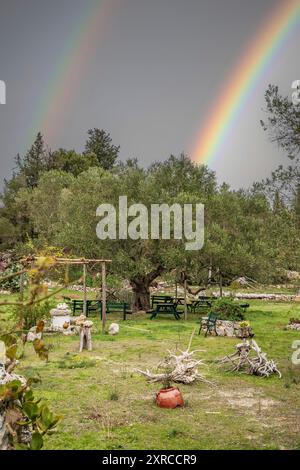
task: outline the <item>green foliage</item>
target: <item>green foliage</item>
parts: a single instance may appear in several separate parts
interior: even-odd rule
[[[40,450],[44,443],[43,436],[52,432],[62,418],[62,417],[54,414],[46,404],[42,403],[39,399],[35,399],[32,389],[30,388],[32,383],[40,380],[37,379],[30,379],[24,384],[19,380],[14,380],[4,385],[0,385],[0,408],[8,411],[6,412],[12,414],[12,410],[16,410],[17,421],[9,423],[13,431],[14,431],[23,426],[32,433],[32,440],[30,444],[20,443],[18,439],[20,432],[10,435],[11,443],[14,448],[25,450]]]
[[[16,335],[7,333],[0,336],[0,340],[4,342],[6,349],[6,356],[10,361],[14,361],[16,358],[17,351],[18,345],[18,338]]]
[[[28,330],[32,327],[37,325],[40,320],[46,320],[50,318],[50,311],[56,304],[50,300],[46,300],[41,302],[35,303],[31,305],[23,306],[15,305],[13,311],[13,316],[17,323],[23,318],[23,329]]]
[[[33,342],[33,346],[36,353],[39,357],[39,358],[43,360],[48,361],[49,357],[49,351],[45,343],[42,339],[35,339]]]
[[[59,361],[57,367],[60,369],[78,369],[92,367],[96,366],[96,361],[92,359],[81,357],[83,356],[77,355],[73,355],[69,353],[67,353],[64,357],[64,358]]]
[[[118,394],[117,390],[115,390],[111,392],[109,396],[109,400],[112,401],[118,401],[119,399],[119,392]]]
[[[74,150],[68,151],[64,149],[60,149],[50,154],[49,160],[49,165],[51,169],[70,174],[76,177],[82,172],[88,170],[88,168],[99,165],[96,155],[94,153],[82,155],[75,152]]]
[[[25,176],[26,187],[31,188],[37,186],[39,178],[42,172],[48,169],[49,158],[49,154],[47,151],[42,134],[39,132],[36,137],[35,141],[29,150],[26,154],[23,159],[17,158],[16,162],[21,174]]]
[[[215,302],[211,308],[211,313],[215,313],[218,315],[218,319],[234,321],[239,321],[244,320],[243,310],[237,302],[229,298],[222,297]]]
[[[278,145],[286,151],[291,158],[300,153],[300,109],[298,106],[294,106],[290,98],[281,96],[279,92],[278,86],[270,85],[269,86],[265,93],[265,99],[267,107],[267,122],[260,121],[264,130],[269,132],[271,140],[277,142]]]
[[[31,388],[32,384],[40,382],[39,376],[32,375],[25,381],[16,379],[0,386],[0,410],[5,412],[6,422],[9,422],[10,438],[10,443],[13,448],[27,450],[40,450],[43,446],[43,436],[53,430],[61,419],[61,417],[54,414],[46,404],[42,403],[40,399],[35,399],[33,391]],[[0,340],[3,341],[6,347],[6,356],[9,361],[8,367],[15,367],[18,345],[18,337],[13,334],[5,334],[0,337]],[[39,356],[45,359],[45,353],[46,349],[43,340],[36,340],[34,343],[34,349]],[[32,434],[32,438],[31,443],[23,444],[20,431],[23,427]]]
[[[6,249],[14,246],[17,240],[17,230],[16,228],[11,222],[8,218],[0,216],[0,243],[1,249],[5,250]]]
[[[98,163],[103,169],[108,170],[112,169],[118,157],[120,147],[112,144],[112,140],[110,134],[100,129],[95,128],[88,130],[88,139],[85,146],[85,154],[93,154],[96,156]]]
[[[0,278],[0,289],[7,290],[13,293],[18,292],[19,292],[20,288],[20,276],[13,275],[19,272],[24,268],[18,263],[11,263],[5,270],[1,272]]]

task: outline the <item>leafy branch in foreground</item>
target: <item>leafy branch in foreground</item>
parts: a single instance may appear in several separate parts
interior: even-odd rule
[[[17,363],[16,359],[17,349],[17,340],[16,336],[10,335],[4,335],[1,339],[4,343],[6,347],[4,364],[0,363],[0,450],[18,449],[27,450],[40,450],[43,446],[43,437],[47,434],[51,433],[61,419],[61,416],[56,415],[50,410],[48,406],[39,399],[35,398],[31,385],[40,381],[39,377],[32,377],[27,379],[12,372]]]

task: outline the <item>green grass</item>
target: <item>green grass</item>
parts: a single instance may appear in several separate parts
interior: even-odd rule
[[[49,363],[44,363],[37,358],[31,345],[26,345],[25,354],[17,371],[24,374],[37,372],[41,375],[42,383],[35,386],[36,394],[48,401],[54,411],[65,416],[56,432],[45,439],[45,449],[300,449],[300,366],[291,365],[292,341],[300,338],[298,332],[283,330],[289,318],[300,316],[300,305],[296,303],[274,303],[253,300],[246,316],[254,329],[256,341],[278,364],[283,376],[281,380],[276,376],[266,379],[241,374],[229,373],[215,363],[216,359],[232,352],[238,340],[230,338],[194,336],[192,348],[206,350],[197,354],[208,364],[201,371],[217,384],[214,388],[200,382],[189,386],[180,385],[186,405],[183,409],[167,410],[156,407],[153,399],[159,386],[147,384],[144,379],[133,371],[135,367],[150,368],[162,359],[167,349],[186,348],[191,333],[198,324],[198,315],[190,317],[188,322],[178,321],[172,318],[158,318],[152,321],[144,315],[133,315],[127,322],[120,321],[120,334],[115,337],[100,334],[100,324],[95,320],[96,332],[93,336],[93,352],[83,352],[78,359],[79,337],[46,336],[46,342],[52,344]],[[9,314],[1,313],[2,324],[7,323]],[[120,315],[110,315],[109,320],[119,319]]]

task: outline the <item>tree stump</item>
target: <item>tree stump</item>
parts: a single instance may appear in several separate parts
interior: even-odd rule
[[[81,315],[76,322],[76,323],[80,328],[79,337],[80,335],[80,341],[79,352],[83,352],[83,349],[87,349],[88,351],[92,351],[92,340],[91,329],[93,325],[93,321],[87,320],[85,316]]]

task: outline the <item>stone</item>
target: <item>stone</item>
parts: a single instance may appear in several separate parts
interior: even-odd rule
[[[216,329],[218,337],[219,336],[233,337],[237,337],[241,338],[247,336],[252,336],[253,333],[251,328],[249,327],[241,329],[240,324],[237,322],[225,320],[217,320],[216,325]],[[205,334],[206,331],[205,324],[206,320],[202,320],[203,330]],[[211,335],[215,335],[214,331]]]
[[[108,335],[116,335],[118,334],[120,329],[119,324],[115,323],[112,323],[109,327],[108,333],[110,334]]]
[[[289,323],[291,324],[287,325],[286,329],[291,330],[293,330],[300,331],[300,323]]]
[[[66,323],[70,323],[71,310],[69,309],[68,305],[64,303],[59,303],[56,308],[52,309],[51,308],[50,314],[52,318],[52,327],[55,328],[59,329],[63,329],[63,325]]]

